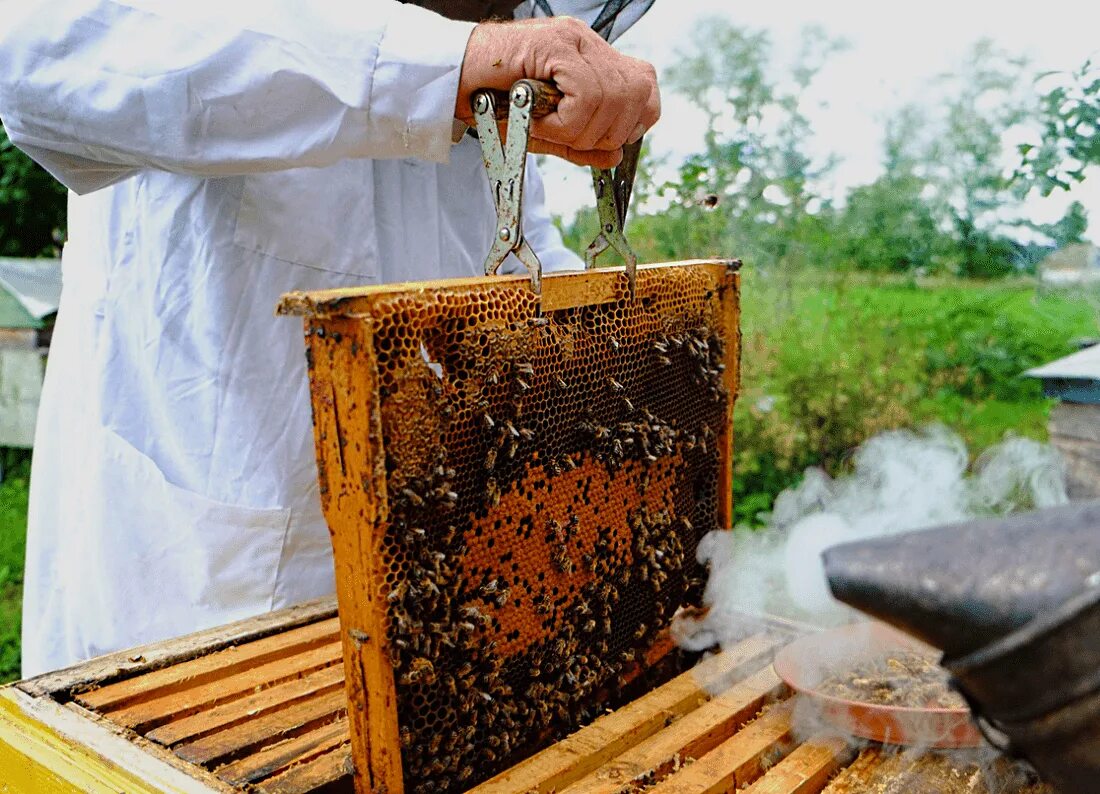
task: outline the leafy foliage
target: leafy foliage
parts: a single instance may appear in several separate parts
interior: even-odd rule
[[[12,144],[0,124],[0,256],[56,256],[65,231],[66,189]]]
[[[1079,70],[1070,73],[1052,72],[1041,75],[1040,83],[1055,83],[1042,97],[1040,120],[1042,132],[1040,141],[1021,144],[1019,150],[1023,161],[1017,175],[1024,189],[1036,186],[1044,196],[1058,189],[1068,190],[1074,182],[1083,181],[1088,166],[1100,164],[1100,69],[1089,60]]]
[[[0,683],[18,678],[20,670],[21,593],[23,576],[28,490],[29,458],[23,450],[0,449],[5,462],[5,478],[0,484]]]

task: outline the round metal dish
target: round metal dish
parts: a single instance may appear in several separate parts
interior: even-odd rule
[[[822,693],[817,688],[826,678],[862,662],[881,659],[898,650],[929,650],[928,646],[883,624],[870,622],[846,626],[802,637],[782,649],[773,661],[776,673],[792,689],[804,696],[805,708],[813,709],[812,715],[851,735],[887,744],[939,748],[973,747],[982,743],[981,735],[966,708],[915,708],[849,700]]]

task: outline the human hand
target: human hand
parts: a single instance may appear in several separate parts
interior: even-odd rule
[[[471,95],[480,88],[510,89],[515,81],[525,78],[553,81],[563,95],[555,112],[532,121],[530,151],[555,155],[580,165],[609,168],[620,163],[623,145],[638,140],[660,117],[660,98],[655,69],[648,63],[619,53],[581,21],[567,16],[511,22],[487,22],[475,27],[466,47],[455,111],[456,118],[472,124]]]

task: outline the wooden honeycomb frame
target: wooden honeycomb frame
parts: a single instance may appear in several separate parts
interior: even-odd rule
[[[693,547],[705,530],[731,525],[732,441],[730,419],[737,388],[739,346],[736,262],[703,261],[640,267],[636,301],[630,300],[621,268],[548,275],[539,300],[524,277],[490,277],[288,295],[279,310],[304,316],[322,502],[333,539],[356,784],[359,791],[443,791],[475,783],[595,715],[601,697],[646,656],[675,609],[702,588]]]

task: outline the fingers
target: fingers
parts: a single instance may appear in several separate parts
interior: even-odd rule
[[[600,169],[610,169],[615,167],[622,161],[622,150],[608,151],[594,149],[590,150],[578,150],[565,145],[543,140],[532,138],[529,148],[531,152],[556,156],[578,165],[592,167]]]
[[[530,150],[557,155],[580,165],[610,168],[620,162],[622,146],[635,142],[660,118],[660,98],[656,73],[649,63],[620,54],[581,21],[562,16],[546,19],[480,25],[475,28],[467,46],[456,103],[456,117],[469,121],[471,115],[468,106],[470,94],[479,87],[509,88],[520,77],[553,80],[564,94],[555,113],[532,121]]]
[[[564,95],[555,113],[535,122],[531,130],[534,136],[578,150],[616,151],[625,144],[638,139],[660,116],[660,103],[655,70],[650,64],[619,53],[596,34],[586,28],[578,30],[575,26],[565,32],[574,36],[572,47],[561,48],[543,64]]]

